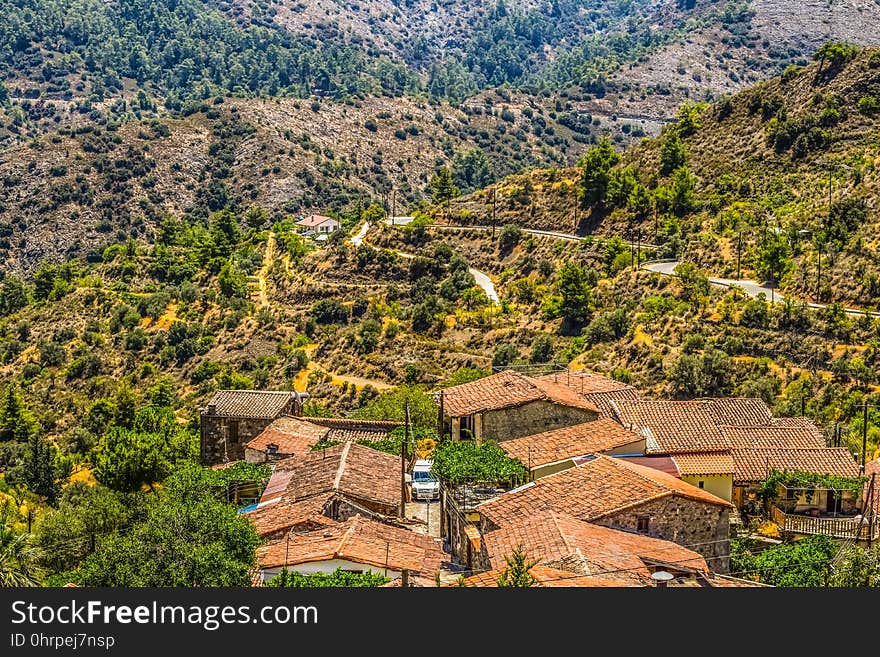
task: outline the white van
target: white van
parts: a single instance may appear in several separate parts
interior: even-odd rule
[[[440,495],[440,482],[431,472],[433,461],[421,459],[415,461],[411,477],[412,500],[438,500]]]

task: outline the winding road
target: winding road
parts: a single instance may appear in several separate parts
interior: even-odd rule
[[[732,279],[716,277],[708,277],[709,282],[717,286],[730,287],[736,286],[740,288],[749,296],[755,298],[762,294],[772,303],[784,303],[788,297],[781,294],[774,289],[748,279]],[[681,262],[677,260],[647,262],[641,265],[643,269],[664,275],[676,276],[674,269]],[[868,311],[849,308],[845,308],[844,312],[849,315],[863,316],[867,314],[873,317],[880,317],[880,312]],[[805,306],[817,309],[827,308],[827,304],[820,304],[807,302]],[[790,296],[791,301],[800,305],[805,303]]]
[[[485,273],[471,267],[469,267],[469,271],[474,277],[477,286],[482,289],[493,304],[499,304],[500,300],[494,285],[490,277]],[[371,248],[379,251],[378,247],[368,244],[364,239],[371,226],[371,222],[364,222],[364,225],[349,240],[353,245],[358,246],[365,244]],[[407,259],[412,259],[416,256],[400,251],[394,251],[401,257]]]

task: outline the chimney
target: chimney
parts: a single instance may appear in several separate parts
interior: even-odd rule
[[[651,578],[654,580],[656,588],[667,588],[668,582],[674,578],[672,574],[666,571],[658,570],[651,575]]]

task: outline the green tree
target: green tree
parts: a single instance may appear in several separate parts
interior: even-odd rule
[[[65,487],[56,510],[50,511],[42,516],[34,528],[35,547],[39,549],[39,564],[47,573],[60,573],[75,569],[93,550],[99,539],[121,528],[129,517],[128,507],[117,494],[100,485],[94,486],[81,482],[77,482]]]
[[[452,173],[448,167],[440,167],[437,171],[432,179],[430,184],[432,191],[432,198],[434,202],[444,207],[448,215],[449,202],[454,198],[458,196],[460,192],[454,181]]]
[[[574,327],[581,327],[589,317],[591,309],[591,292],[592,282],[585,268],[572,261],[567,261],[559,271],[558,282],[558,288],[561,299],[559,310],[561,316],[565,322]]]
[[[0,413],[0,442],[7,441],[24,442],[30,434],[36,431],[36,421],[25,406],[16,383],[9,383],[4,393]]]
[[[843,553],[834,565],[830,582],[830,586],[841,587],[880,587],[880,543],[870,548],[854,545],[845,548]]]
[[[529,359],[531,363],[545,363],[551,360],[553,353],[553,341],[550,335],[542,333],[534,338]]]
[[[29,290],[22,280],[13,274],[6,274],[3,278],[0,288],[0,316],[6,316],[14,313],[27,306],[29,299]]]
[[[0,504],[0,588],[23,587],[38,586],[40,581],[40,572],[36,563],[38,554],[36,549],[31,545],[31,538],[29,534],[15,532],[13,527],[16,511],[11,500],[7,499]]]
[[[75,576],[77,583],[87,586],[116,587],[148,586],[153,587],[190,587],[207,586],[240,587],[250,585],[250,573],[256,564],[256,547],[261,542],[250,519],[239,514],[234,506],[221,501],[212,471],[200,467],[194,463],[184,463],[166,480],[157,494],[146,499],[145,520],[135,523],[127,533],[113,533],[99,541],[97,550],[83,561]]]
[[[505,560],[507,565],[498,578],[497,583],[499,587],[530,587],[534,585],[536,581],[529,571],[537,564],[538,560],[530,560],[525,553],[523,546],[520,544],[516,546],[511,555],[505,556]]]
[[[577,163],[582,173],[581,192],[580,196],[590,205],[601,205],[605,204],[608,192],[609,176],[612,169],[620,160],[620,156],[615,149],[611,141],[606,137],[601,137],[597,142],[597,144],[585,153]]]
[[[731,574],[779,587],[823,587],[830,572],[831,561],[838,552],[839,546],[832,538],[822,535],[803,538],[792,543],[784,543],[769,547],[758,552],[750,549],[748,542],[732,540],[730,566]]]
[[[387,391],[383,392],[374,399],[352,413],[352,417],[371,420],[385,420],[399,422],[405,422],[405,406],[409,405],[411,422],[413,427],[424,428],[436,428],[438,420],[438,406],[421,385],[402,385]]]
[[[453,176],[454,184],[463,191],[467,193],[486,187],[494,182],[495,178],[485,152],[479,148],[475,148],[463,153],[457,153],[453,160]]]
[[[228,298],[236,297],[241,298],[246,298],[248,294],[247,276],[242,272],[229,260],[221,268],[218,274],[218,283],[221,293]]]
[[[792,264],[790,256],[791,251],[786,234],[768,231],[762,243],[759,247],[757,255],[757,269],[760,276],[769,281],[777,283]]]
[[[660,154],[660,171],[661,175],[667,175],[686,165],[687,160],[687,151],[678,133],[670,131],[661,143]]]

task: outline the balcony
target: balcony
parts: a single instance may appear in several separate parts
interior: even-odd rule
[[[856,516],[846,516],[829,514],[809,515],[786,513],[774,505],[771,509],[772,521],[778,525],[779,531],[805,535],[825,535],[840,539],[875,540],[880,536],[880,523],[875,519],[872,524],[869,518],[860,518]],[[869,532],[874,535],[869,537]]]

